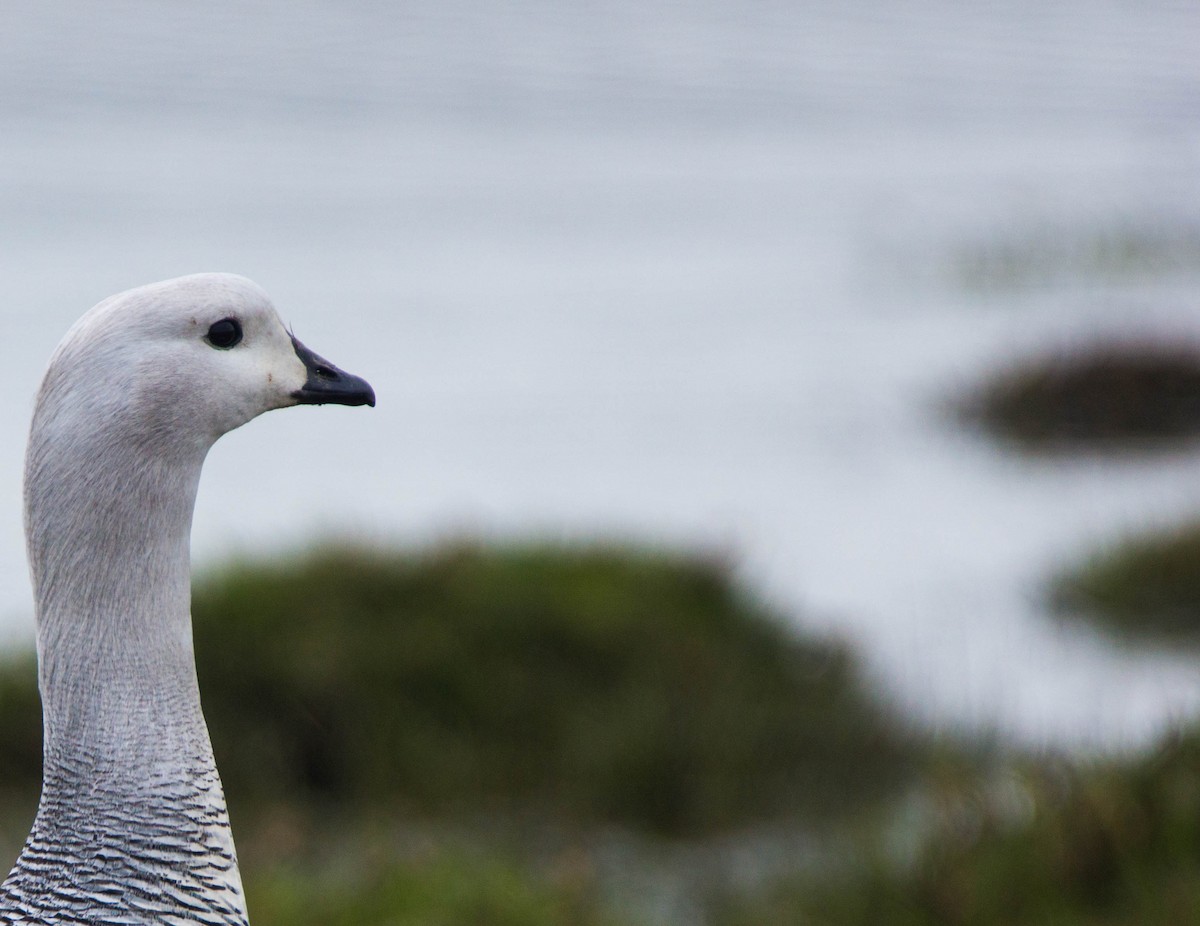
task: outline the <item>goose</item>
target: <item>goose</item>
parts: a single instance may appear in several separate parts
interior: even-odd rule
[[[265,292],[247,278],[205,272],[118,293],[94,307],[71,328],[52,356],[35,402],[25,466],[25,530],[35,604],[44,736],[43,787],[32,830],[11,872],[0,888],[0,923],[107,926],[143,924],[248,924],[230,822],[200,702],[193,652],[190,610],[190,529],[201,468],[208,450],[221,435],[272,409],[305,404],[375,405],[373,388],[314,354],[286,330]]]

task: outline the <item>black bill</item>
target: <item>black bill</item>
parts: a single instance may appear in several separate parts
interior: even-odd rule
[[[314,353],[293,336],[292,341],[296,354],[304,364],[308,375],[304,386],[291,394],[301,404],[341,404],[351,406],[364,405],[375,406],[375,393],[371,386],[361,378],[345,372]]]

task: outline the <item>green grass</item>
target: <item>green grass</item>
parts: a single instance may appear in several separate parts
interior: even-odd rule
[[[315,863],[280,865],[247,877],[247,903],[255,926],[619,926],[631,926],[627,915],[617,919],[606,911],[590,872],[565,869],[541,873],[500,853],[440,847],[401,856],[386,852],[373,854],[358,847],[347,857]]]

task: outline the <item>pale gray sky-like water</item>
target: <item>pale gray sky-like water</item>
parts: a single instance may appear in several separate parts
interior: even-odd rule
[[[805,625],[853,639],[886,693],[938,726],[985,727],[1025,741],[1100,746],[1142,742],[1200,707],[1200,669],[1190,654],[1125,652],[1082,628],[1049,622],[1037,600],[1042,579],[1059,564],[1126,532],[1200,512],[1200,453],[1114,461],[1017,459],[944,424],[936,405],[999,362],[1108,333],[1200,339],[1200,12],[1193,4],[931,4],[622,3],[611,4],[271,3],[185,9],[146,2],[111,3],[91,17],[67,2],[7,3],[0,12],[0,300],[9,399],[0,416],[0,610],[22,639],[31,635],[18,496],[24,437],[37,378],[58,337],[94,302],[125,287],[198,270],[240,271],[264,285],[304,342],[377,386],[376,410],[302,409],[270,414],[219,443],[204,475],[194,534],[197,563],[304,546],[332,533],[421,542],[454,534],[626,537],[732,551],[750,580]],[[1096,258],[1109,238],[1148,243],[1140,260],[1116,268]],[[1025,256],[982,282],[970,271],[997,252]]]

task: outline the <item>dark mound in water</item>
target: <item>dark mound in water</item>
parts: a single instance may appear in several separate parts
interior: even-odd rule
[[[958,406],[964,418],[1024,449],[1038,451],[1106,451],[1152,449],[1172,446],[1200,435],[1200,347],[1155,343],[1111,343],[1029,361],[994,376]]]

